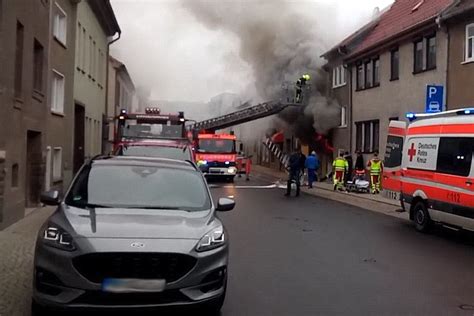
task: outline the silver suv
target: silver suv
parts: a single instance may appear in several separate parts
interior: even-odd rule
[[[217,313],[223,304],[226,291],[228,255],[227,234],[222,223],[216,216],[215,211],[230,211],[235,205],[233,200],[222,198],[215,208],[203,174],[191,163],[164,159],[128,157],[101,157],[84,164],[63,199],[57,191],[44,193],[41,199],[44,204],[58,206],[57,210],[40,229],[36,245],[34,269],[33,314],[42,314],[47,309],[104,309],[151,308],[181,305],[196,305],[210,313]]]

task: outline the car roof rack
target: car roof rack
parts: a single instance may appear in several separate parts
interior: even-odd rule
[[[426,118],[448,117],[452,116],[461,115],[474,115],[474,108],[462,108],[460,109],[450,110],[441,112],[433,113],[416,113],[410,112],[406,113],[406,117],[409,121],[413,121],[417,119]]]

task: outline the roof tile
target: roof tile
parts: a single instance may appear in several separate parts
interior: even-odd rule
[[[352,55],[355,55],[374,47],[382,43],[386,40],[395,36],[419,24],[429,20],[437,16],[443,10],[453,3],[454,0],[426,0],[419,6],[417,10],[412,10],[423,0],[396,0],[390,9],[382,15],[377,26],[373,30],[357,48]]]

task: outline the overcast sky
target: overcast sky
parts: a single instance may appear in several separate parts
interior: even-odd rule
[[[122,30],[122,37],[112,48],[112,55],[124,62],[137,86],[147,86],[152,89],[152,99],[192,101],[207,101],[212,97],[223,92],[242,93],[250,89],[254,82],[251,68],[239,56],[239,40],[235,35],[221,30],[210,30],[203,25],[177,0],[111,0],[116,15]],[[294,0],[288,2],[303,14],[314,20],[314,25],[307,25],[308,29],[314,27],[325,41],[324,45],[329,48],[369,20],[375,7],[384,8],[394,0]],[[318,15],[318,7],[322,5],[329,5],[333,10],[333,14]],[[209,0],[210,7],[217,1],[221,3],[226,0]],[[253,0],[238,0],[248,3],[251,7]],[[271,3],[273,0],[264,0]]]

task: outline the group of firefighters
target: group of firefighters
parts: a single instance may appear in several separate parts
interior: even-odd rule
[[[343,190],[348,178],[352,176],[352,162],[349,163],[347,158],[344,156],[343,152],[339,152],[338,156],[333,162],[333,174],[334,190]],[[367,168],[369,172],[370,180],[370,185],[371,193],[376,194],[380,193],[381,187],[381,175],[383,171],[383,163],[378,156],[378,152],[375,152],[373,158],[369,160],[367,164]],[[365,173],[366,167],[363,162],[363,158],[361,153],[358,154],[355,167],[356,173]]]

